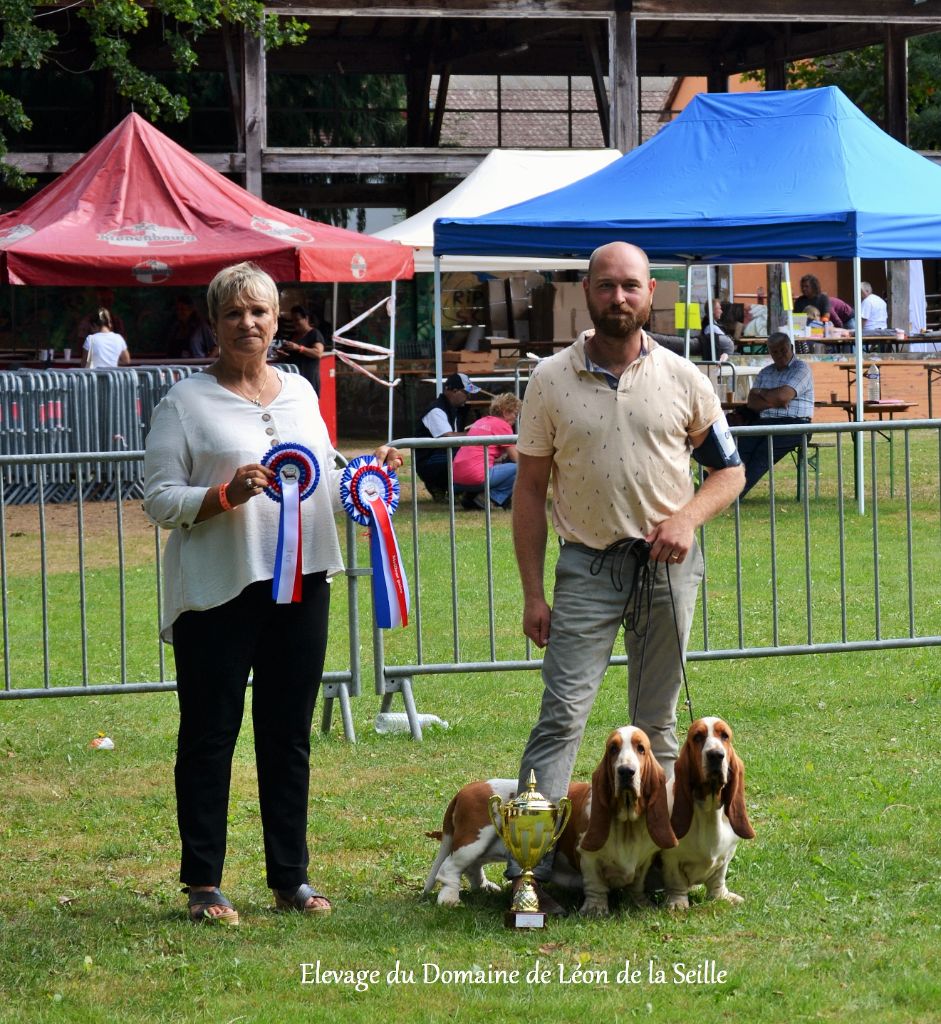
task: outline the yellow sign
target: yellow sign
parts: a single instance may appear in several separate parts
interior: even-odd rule
[[[702,325],[700,307],[698,303],[686,303],[680,302],[674,304],[675,316],[675,330],[685,330],[687,326],[687,309],[689,312],[689,326],[691,330],[700,330]]]
[[[782,280],[781,285],[781,289],[782,305],[785,312],[791,310],[793,305],[791,286],[789,280]]]

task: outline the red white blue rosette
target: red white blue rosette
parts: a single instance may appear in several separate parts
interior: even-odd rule
[[[364,455],[350,461],[342,474],[340,485],[340,499],[347,513],[355,522],[370,528],[370,551],[372,570],[375,623],[380,629],[407,625],[410,597],[401,555],[392,525],[391,518],[398,506],[400,492],[398,480],[394,471],[380,464],[374,456]]]
[[[265,495],[280,505],[279,528],[273,582],[273,598],[278,603],[291,603],[301,601],[302,576],[300,503],[313,493],[320,481],[320,468],[317,459],[309,449],[296,443],[286,443],[270,448],[260,463],[274,472],[274,478],[265,489]]]

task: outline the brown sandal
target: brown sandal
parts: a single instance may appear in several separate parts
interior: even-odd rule
[[[190,920],[195,923],[204,923],[234,926],[239,926],[239,915],[230,902],[221,892],[218,887],[206,890],[196,890],[186,887],[183,892],[188,894],[188,911]],[[218,914],[211,914],[208,909],[213,906],[223,907],[223,912]]]

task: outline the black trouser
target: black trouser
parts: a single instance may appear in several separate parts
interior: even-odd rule
[[[189,885],[220,885],[225,857],[227,816],[232,756],[242,721],[248,674],[253,672],[252,715],[268,887],[287,889],[308,881],[307,824],[311,722],[325,657],[330,590],[324,573],[304,575],[302,602],[280,605],[273,601],[271,580],[253,583],[234,599],[212,610],[183,612],[173,625],[180,721],[175,772],[178,819],[182,848],[180,881]]]
[[[426,449],[416,449],[415,462],[417,474],[430,492],[448,494],[448,456],[446,448]]]

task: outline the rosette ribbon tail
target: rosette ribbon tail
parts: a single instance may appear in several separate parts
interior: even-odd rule
[[[281,495],[279,528],[273,584],[273,597],[278,604],[297,602],[301,601],[302,591],[301,530],[301,498],[297,477],[290,478],[283,476],[281,480]]]
[[[407,625],[410,600],[408,584],[400,551],[387,507],[381,496],[377,496],[367,503],[371,515],[370,538],[370,550],[373,575],[373,589],[375,622],[377,627],[387,629]]]

